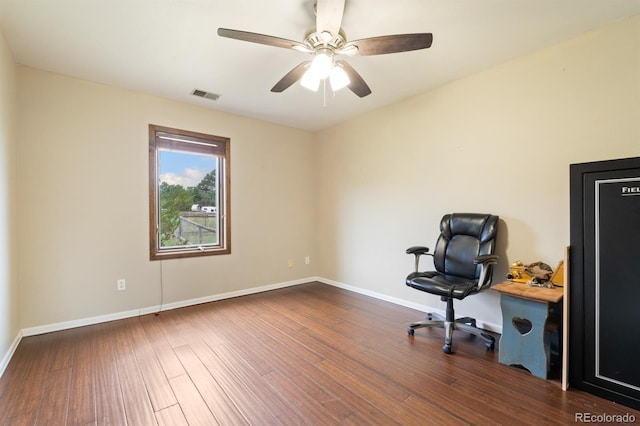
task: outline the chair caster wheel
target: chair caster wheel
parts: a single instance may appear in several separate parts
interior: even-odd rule
[[[442,348],[443,353],[447,354],[451,354],[452,353],[452,349],[451,345],[447,345],[445,344]]]
[[[486,348],[493,351],[495,347],[495,339],[491,336],[487,334],[482,334],[482,337],[488,340],[485,343]]]
[[[408,327],[407,332],[409,336],[414,336],[415,330],[411,328],[409,328]]]

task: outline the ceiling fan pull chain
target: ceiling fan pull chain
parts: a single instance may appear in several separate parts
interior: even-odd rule
[[[321,81],[323,81],[323,107],[327,108],[326,107],[326,79],[325,79]]]

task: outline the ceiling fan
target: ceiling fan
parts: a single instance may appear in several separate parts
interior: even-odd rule
[[[262,34],[224,28],[218,28],[218,36],[288,49],[292,49],[314,55],[312,60],[302,62],[286,74],[270,91],[275,92],[282,92],[299,80],[303,86],[316,92],[321,81],[328,79],[333,91],[347,87],[360,98],[370,94],[371,90],[362,77],[344,60],[335,58],[340,55],[351,56],[358,55],[367,56],[402,52],[430,48],[433,38],[432,33],[417,33],[380,36],[348,41],[341,27],[344,9],[345,0],[316,0],[316,28],[309,33],[302,42]]]

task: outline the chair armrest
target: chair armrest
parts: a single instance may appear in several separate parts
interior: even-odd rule
[[[486,265],[493,264],[497,264],[499,257],[496,255],[480,255],[475,258],[474,261],[475,264],[482,264]]]
[[[429,248],[422,246],[412,246],[406,250],[407,255],[408,254],[413,254],[415,257],[415,272],[419,272],[419,260],[420,256],[424,255],[428,255],[433,256],[431,253],[427,253],[429,252]]]
[[[409,248],[406,251],[407,254],[412,254],[416,255],[416,254],[420,255],[427,254],[429,250],[429,248],[422,246],[413,246]]]
[[[490,278],[491,278],[488,274],[491,269],[490,267],[498,263],[499,257],[496,255],[483,255],[477,256],[474,260],[474,264],[480,264],[481,266],[480,276],[478,280],[478,290],[490,283]]]

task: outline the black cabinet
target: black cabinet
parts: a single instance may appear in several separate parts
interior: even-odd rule
[[[569,373],[570,385],[640,410],[640,157],[570,165],[570,235],[571,243],[569,295]]]

